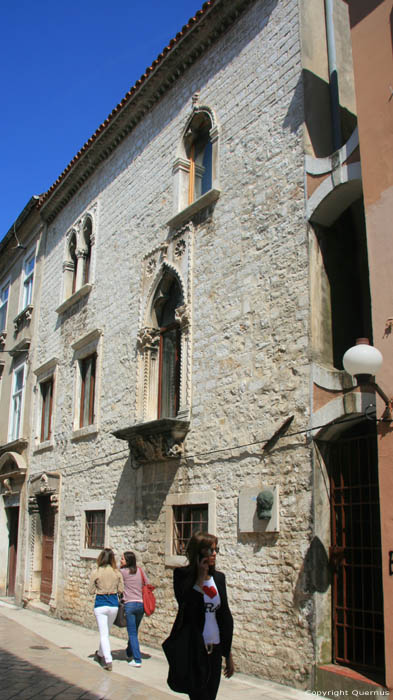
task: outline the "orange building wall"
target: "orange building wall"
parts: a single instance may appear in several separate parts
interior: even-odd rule
[[[389,396],[393,396],[393,332],[386,332],[388,318],[393,317],[393,89],[392,0],[349,0],[353,58],[354,66],[364,198],[367,230],[374,345],[380,349],[384,357],[384,364],[376,380]],[[389,570],[389,552],[393,550],[393,423],[380,424],[378,448],[379,453],[381,520],[382,526],[382,554],[385,620],[386,685],[393,689],[393,578]],[[382,415],[384,404],[379,400],[378,416]]]

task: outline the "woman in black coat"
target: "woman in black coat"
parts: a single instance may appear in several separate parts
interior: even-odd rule
[[[207,683],[204,682],[204,673],[200,673],[202,687],[188,693],[190,700],[215,700],[221,678],[222,656],[225,660],[224,674],[228,679],[234,674],[234,668],[231,651],[233,628],[233,620],[228,604],[225,579],[225,575],[215,569],[216,555],[219,551],[216,537],[207,533],[198,532],[193,535],[188,544],[186,553],[189,561],[189,565],[174,570],[174,588],[175,596],[182,609],[182,613],[185,624],[190,623],[194,634],[202,637],[207,654]],[[203,661],[205,665],[206,657]]]

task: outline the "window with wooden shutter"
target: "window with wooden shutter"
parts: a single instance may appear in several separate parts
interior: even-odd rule
[[[95,391],[96,369],[96,360],[97,356],[95,353],[80,360],[81,384],[80,409],[80,427],[90,425],[94,423],[94,411]]]

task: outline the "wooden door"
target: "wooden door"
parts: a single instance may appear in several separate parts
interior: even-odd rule
[[[53,565],[54,533],[54,523],[55,515],[54,510],[51,505],[49,496],[38,497],[41,521],[42,533],[42,563],[41,576],[40,599],[43,603],[49,604],[52,591]]]
[[[19,507],[11,507],[6,509],[7,515],[9,537],[8,558],[7,587],[7,596],[15,596],[15,578],[16,572],[17,550],[18,534],[19,512]]]

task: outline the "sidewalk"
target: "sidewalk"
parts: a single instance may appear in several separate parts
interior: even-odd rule
[[[60,621],[38,612],[20,608],[0,600],[0,619],[3,623],[3,630],[7,625],[7,620],[14,621],[16,630],[20,626],[34,635],[38,635],[36,643],[26,648],[42,647],[45,640],[54,646],[53,655],[62,653],[63,663],[60,671],[72,666],[71,655],[83,661],[86,671],[79,671],[83,677],[77,677],[80,665],[75,664],[73,681],[77,689],[74,694],[69,691],[54,695],[40,692],[40,697],[77,698],[106,698],[115,697],[119,700],[124,700],[130,697],[151,700],[175,697],[179,699],[185,696],[172,692],[167,685],[167,664],[164,654],[159,650],[142,645],[143,666],[139,669],[131,668],[125,661],[124,644],[118,637],[111,637],[111,645],[113,657],[113,674],[102,671],[93,658],[97,646],[98,632],[68,622]],[[234,677],[228,680],[223,677],[217,700],[309,700],[312,696],[305,692],[238,673]],[[101,694],[93,695],[91,687],[87,688],[88,694],[77,694],[77,690],[86,686],[86,676],[91,677],[101,683]],[[7,700],[12,697],[34,697],[26,694],[3,695],[3,682],[0,682],[0,700]],[[8,639],[3,639],[2,647],[8,649]],[[52,670],[52,665],[47,673],[56,673],[58,677],[60,672]],[[13,656],[19,656],[19,650],[17,646]],[[118,684],[116,688],[109,688],[108,683],[112,686]],[[105,678],[106,689],[102,687]],[[31,651],[28,660],[31,664]],[[40,653],[42,657],[48,655]]]

